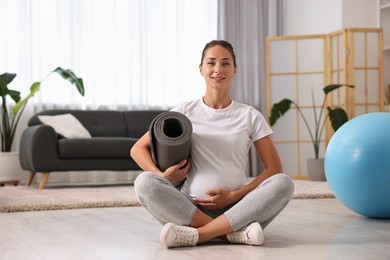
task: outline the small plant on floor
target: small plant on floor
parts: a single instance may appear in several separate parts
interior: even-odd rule
[[[1,141],[1,152],[10,152],[14,138],[17,127],[21,116],[29,99],[34,96],[34,94],[40,90],[40,85],[49,75],[53,73],[57,73],[67,80],[74,84],[81,95],[84,96],[84,87],[82,79],[77,77],[71,70],[65,70],[59,67],[58,67],[47,75],[44,79],[38,82],[33,83],[30,88],[30,93],[23,99],[21,99],[19,91],[9,89],[8,86],[13,80],[16,76],[16,74],[9,73],[5,73],[0,76],[0,94],[2,101],[0,129]],[[9,112],[9,107],[7,104],[7,96],[10,96],[15,103],[15,104]]]
[[[338,84],[332,84],[324,87],[323,90],[325,95],[323,101],[320,111],[318,116],[315,107],[314,95],[312,91],[312,99],[314,114],[314,134],[309,125],[309,124],[297,103],[289,99],[284,99],[279,102],[274,104],[271,110],[271,114],[269,118],[270,125],[273,126],[277,121],[281,117],[293,106],[297,109],[305,124],[310,135],[313,146],[316,160],[319,158],[319,153],[320,143],[327,117],[329,116],[334,132],[346,122],[348,121],[348,116],[344,109],[340,107],[327,107],[328,112],[322,121],[322,117],[324,113],[324,109],[326,104],[327,95],[331,92],[344,86],[354,88],[354,85]]]

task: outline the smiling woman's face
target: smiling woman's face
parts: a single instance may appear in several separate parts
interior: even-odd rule
[[[202,63],[200,66],[200,73],[205,79],[207,87],[220,90],[225,89],[230,87],[231,80],[232,80],[236,72],[236,67],[235,69],[233,58],[230,52],[225,48],[219,45],[217,45],[206,50]]]

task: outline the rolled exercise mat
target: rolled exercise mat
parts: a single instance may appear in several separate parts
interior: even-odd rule
[[[183,160],[189,158],[190,154],[192,131],[192,125],[190,120],[184,115],[178,112],[172,111],[168,111],[160,114],[154,118],[149,128],[149,133],[151,141],[151,152],[154,163],[159,167],[161,171],[165,171],[169,167],[177,164]]]

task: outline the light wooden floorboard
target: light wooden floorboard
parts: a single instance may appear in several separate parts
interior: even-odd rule
[[[171,260],[180,259],[320,259],[389,259],[390,253],[390,220],[368,219],[352,212],[339,203],[336,199],[319,199],[317,200],[293,200],[286,208],[265,230],[266,241],[261,247],[228,244],[220,241],[214,241],[204,245],[190,248],[164,249],[159,242],[159,237],[161,226],[143,207],[69,210],[16,213],[0,213],[0,258],[16,260],[21,259],[144,259],[167,259]]]

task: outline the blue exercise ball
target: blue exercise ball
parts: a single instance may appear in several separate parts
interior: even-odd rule
[[[336,198],[345,206],[351,210],[366,217],[375,218],[390,218],[390,113],[382,112],[376,112],[358,116],[348,121],[334,133],[327,147],[325,154],[325,174],[329,185]]]

